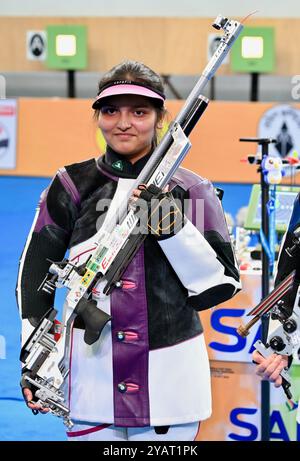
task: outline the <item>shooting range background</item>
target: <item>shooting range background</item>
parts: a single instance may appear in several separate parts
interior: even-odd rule
[[[276,38],[276,69],[273,82],[284,78],[289,92],[285,102],[298,111],[300,107],[290,96],[291,77],[299,73],[300,5],[298,1],[288,0],[284,5],[267,0],[252,1],[250,7],[233,0],[216,1],[210,6],[191,0],[185,2],[153,1],[147,6],[136,1],[126,2],[126,12],[121,1],[108,6],[106,2],[91,0],[82,13],[82,1],[76,0],[70,6],[57,2],[43,2],[37,13],[35,1],[22,2],[2,0],[0,8],[0,26],[3,39],[0,51],[1,72],[6,77],[8,97],[16,97],[16,87],[12,82],[22,80],[21,91],[17,95],[16,168],[0,170],[0,217],[1,221],[0,278],[1,305],[0,316],[0,440],[66,440],[62,421],[48,415],[33,416],[24,404],[19,387],[20,367],[19,363],[20,323],[14,295],[19,260],[42,190],[46,187],[58,167],[100,155],[103,150],[103,143],[92,119],[91,99],[44,98],[50,92],[48,83],[53,77],[63,84],[59,96],[65,95],[65,78],[63,74],[45,72],[44,63],[26,60],[25,35],[27,30],[42,30],[48,24],[85,23],[89,29],[89,72],[103,72],[125,57],[142,60],[160,72],[189,76],[201,72],[207,61],[207,37],[212,19],[221,12],[230,16],[241,17],[258,7],[260,11],[250,25],[274,26]],[[260,440],[260,386],[251,363],[251,349],[258,331],[254,331],[245,341],[235,335],[235,327],[239,325],[247,310],[257,303],[260,297],[260,274],[243,277],[244,290],[232,300],[202,314],[212,373],[213,401],[213,417],[202,424],[197,440]],[[240,208],[248,205],[252,184],[260,182],[255,168],[240,160],[248,155],[257,153],[255,146],[240,144],[238,140],[241,136],[250,137],[259,135],[259,124],[265,112],[278,105],[284,98],[280,87],[269,102],[212,101],[203,118],[190,137],[193,147],[183,165],[210,180],[225,191],[223,202],[224,209],[234,217]],[[295,419],[295,411],[288,411],[280,390],[272,390],[271,440],[300,440],[300,431]],[[228,83],[233,94],[236,81],[228,65],[224,65],[219,71],[221,85]],[[35,98],[23,97],[27,90],[26,83],[38,76],[41,84],[36,85]],[[175,116],[183,102],[169,99],[167,105],[171,117]],[[299,366],[295,365],[292,371],[294,388],[300,389]],[[237,76],[244,86],[240,94],[249,95],[249,76]],[[55,307],[62,307],[63,292],[58,290]],[[107,30],[114,31],[114,42],[105,38]],[[90,90],[92,96],[96,89],[96,83]],[[120,34],[127,38],[120,43]],[[300,182],[297,174],[296,183]]]

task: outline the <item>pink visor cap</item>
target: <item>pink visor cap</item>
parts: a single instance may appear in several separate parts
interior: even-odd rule
[[[104,87],[100,92],[94,102],[92,106],[93,109],[99,109],[102,105],[102,99],[107,97],[120,95],[125,94],[129,94],[138,95],[150,98],[156,100],[157,105],[162,107],[164,103],[165,99],[165,95],[146,86],[137,82],[123,81],[112,82],[109,86]]]

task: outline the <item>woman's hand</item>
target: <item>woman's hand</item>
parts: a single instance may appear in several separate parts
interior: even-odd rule
[[[262,379],[267,380],[274,383],[275,387],[280,387],[282,383],[282,378],[280,374],[283,369],[288,366],[288,356],[286,355],[273,354],[266,358],[256,351],[254,351],[252,355],[253,361],[259,365],[256,368],[256,374],[262,378]]]
[[[45,414],[49,412],[50,411],[48,408],[44,408],[40,405],[39,405],[35,402],[32,401],[33,397],[33,395],[30,389],[25,387],[22,391],[23,393],[24,398],[29,409],[38,411],[43,414]]]

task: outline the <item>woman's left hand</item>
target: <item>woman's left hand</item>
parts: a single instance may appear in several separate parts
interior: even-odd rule
[[[275,387],[280,387],[282,383],[282,378],[280,374],[283,369],[288,366],[288,356],[286,355],[273,354],[266,358],[264,357],[255,350],[252,355],[253,361],[259,365],[256,368],[256,374],[262,378],[269,381],[273,383]]]

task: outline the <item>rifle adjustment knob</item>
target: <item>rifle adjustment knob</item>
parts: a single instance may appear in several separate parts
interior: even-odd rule
[[[284,323],[283,327],[284,331],[288,332],[286,333],[291,333],[295,332],[297,328],[297,324],[295,320],[293,319],[289,319]]]
[[[282,351],[285,347],[285,345],[281,337],[277,336],[275,336],[270,340],[270,344],[271,348],[277,352],[278,352]]]

